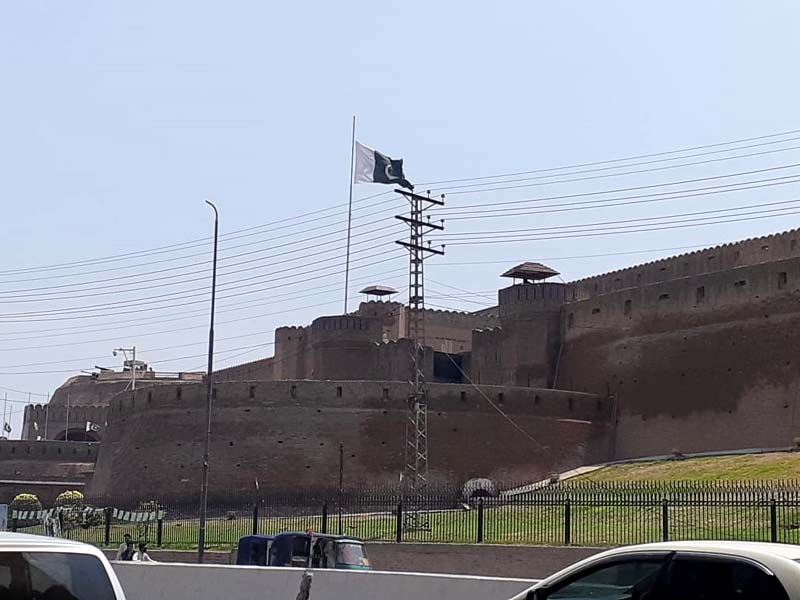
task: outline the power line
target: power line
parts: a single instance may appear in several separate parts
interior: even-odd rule
[[[249,261],[241,261],[237,263],[227,263],[232,259],[266,252],[280,248],[288,247],[331,236],[341,235],[341,231],[335,230],[328,233],[310,237],[306,236],[299,240],[291,242],[263,247],[256,250],[230,255],[224,255],[231,250],[246,247],[259,246],[272,241],[286,237],[295,237],[308,232],[316,232],[320,229],[316,227],[284,235],[273,236],[267,241],[254,241],[233,246],[224,246],[221,251],[224,256],[220,256],[221,267],[223,271],[229,267],[247,263]],[[78,273],[73,273],[34,278],[7,280],[2,284],[38,281],[45,281],[118,271],[157,264],[168,263],[189,258],[209,255],[206,251],[185,256],[175,257],[130,265],[115,265],[114,267]],[[105,281],[111,281],[167,272],[211,264],[209,260],[157,270],[130,274],[113,278],[106,278]],[[365,227],[382,221],[385,219],[377,219],[366,223],[360,223],[352,227],[355,229]],[[363,217],[374,216],[378,214],[390,214],[383,211],[363,215]],[[273,254],[270,258],[292,253],[285,252],[280,254]],[[64,285],[84,285],[93,281]],[[338,240],[334,240],[326,243],[334,243]]]
[[[473,245],[518,242],[543,241],[558,239],[569,239],[579,237],[595,237],[634,233],[638,233],[667,230],[685,227],[695,227],[720,224],[758,220],[786,216],[800,213],[800,211],[790,211],[779,214],[775,214],[745,218],[741,218],[723,219],[704,223],[672,225],[668,226],[648,227],[623,231],[589,232],[578,235],[561,235],[529,237],[519,237],[512,239],[499,239],[472,241],[448,241],[448,245]]]
[[[115,321],[111,324],[125,323],[128,327],[114,327],[105,326],[94,329],[87,329],[82,325],[54,329],[36,330],[30,333],[45,334],[24,337],[6,338],[2,341],[9,342],[68,336],[74,335],[73,330],[79,330],[83,333],[105,332],[128,328],[135,325],[157,325],[165,323],[184,320],[189,316],[207,315],[206,309],[189,313],[181,312],[178,317],[158,320],[139,320]],[[341,292],[341,285],[324,287],[304,288],[298,293],[270,295],[270,300],[266,302],[254,303],[262,298],[250,299],[246,301],[232,304],[225,309],[220,309],[219,313],[233,312],[234,308],[245,305],[251,308],[262,306],[268,306],[307,297],[310,292],[318,293],[332,291]],[[117,337],[103,340],[73,341],[66,344],[49,344],[42,346],[19,348],[0,348],[0,352],[9,351],[40,349],[112,340]],[[208,325],[203,325],[166,330],[162,329],[151,333],[144,333],[137,331],[136,336],[140,337],[203,328]],[[352,282],[369,280],[379,277],[395,275],[406,269],[395,269],[365,276],[350,280]],[[219,322],[219,326],[241,321],[260,318],[272,315],[263,313]],[[274,298],[286,298],[276,302]]]
[[[149,256],[171,252],[188,247],[196,247],[201,246],[208,242],[210,238],[206,237],[194,240],[138,251],[102,257],[49,265],[19,269],[0,271],[0,276],[9,274],[55,270],[67,267],[116,261],[132,257]],[[322,212],[333,210],[339,207],[335,206],[292,217],[284,218],[226,234],[222,234],[220,237],[226,239],[236,233],[277,225],[286,226],[286,222]],[[361,202],[376,197],[384,195],[389,192],[384,192],[354,201]],[[320,219],[312,219],[300,222],[302,224]]]
[[[258,303],[249,301],[235,305],[246,304],[250,308],[284,303],[307,297],[311,291],[317,296],[334,292],[341,293],[341,285],[305,289],[301,294],[285,295],[285,299],[274,301],[282,295],[271,296],[269,301]],[[107,332],[117,329],[128,329],[131,325],[127,327],[102,327],[94,329],[85,329],[80,325],[64,329],[70,330],[62,333],[53,333],[49,334],[5,339],[4,342],[11,342],[35,339],[49,339],[55,337],[74,336],[72,330],[80,329],[82,333]],[[119,335],[112,338],[85,340],[73,340],[69,342],[58,344],[49,343],[44,345],[12,348],[0,348],[0,352],[47,349],[51,348],[82,345],[92,343],[107,342],[117,340]],[[169,329],[161,329],[151,332],[136,331],[136,338],[207,328],[207,324]],[[218,322],[223,325],[267,317],[309,307],[296,307],[289,310],[245,316]],[[395,269],[377,274],[372,274],[351,280],[351,282],[371,280],[379,276],[395,275],[404,271],[404,269]],[[169,322],[184,320],[186,316],[181,316],[177,318],[158,320],[133,321],[133,325],[157,325]],[[193,315],[206,315],[206,310],[189,313]],[[234,312],[232,308],[217,311],[221,313]],[[60,332],[59,328],[51,331]]]
[[[635,155],[629,157],[581,163],[556,167],[477,177],[432,181],[419,185],[434,185],[501,178],[536,173],[552,172],[590,166],[630,161],[645,158],[683,153],[701,149],[713,148],[747,142],[788,136],[800,132],[800,130],[790,130],[783,132],[685,148],[656,153]],[[0,276],[16,273],[37,272],[123,259],[135,256],[152,256],[155,252],[169,251],[208,241],[210,238],[205,237],[192,240],[133,252],[76,261],[19,269],[0,271]],[[233,231],[219,236],[224,239],[232,238],[237,234],[257,230],[276,225],[286,226],[287,221],[299,220],[303,223],[312,221],[306,218],[339,209],[347,204],[341,204],[325,208]],[[781,140],[737,148],[715,151],[719,152],[734,151],[745,148],[791,141],[795,138]],[[391,193],[387,191],[371,195],[354,201],[354,203],[360,203]],[[632,165],[623,165],[615,168],[624,168]],[[397,201],[393,196],[388,202]],[[678,157],[674,160],[688,157]]]
[[[453,236],[469,236],[473,239],[480,239],[486,236],[496,237],[506,234],[546,232],[558,230],[571,230],[577,228],[592,227],[591,231],[597,231],[596,227],[607,225],[617,225],[621,227],[627,224],[641,223],[649,221],[661,221],[667,219],[724,213],[730,213],[741,210],[758,209],[770,206],[783,206],[800,202],[800,197],[790,200],[718,209],[661,215],[650,217],[632,218],[620,220],[552,226],[506,230],[461,232],[452,234],[440,233],[438,237]],[[746,213],[742,213],[737,216],[752,214],[758,214],[762,212],[772,212],[776,210],[785,210],[792,207],[787,207],[783,209],[776,209]]]
[[[15,293],[23,290],[13,290],[0,292],[0,303],[37,302],[53,301],[53,298],[41,296],[57,296],[56,300],[65,300],[101,296],[114,295],[131,291],[137,291],[161,288],[207,280],[208,274],[206,270],[202,270],[195,273],[204,273],[204,276],[175,281],[175,276],[166,276],[149,279],[155,281],[169,280],[170,283],[141,286],[140,282],[134,282],[123,284],[105,285],[88,289],[92,290],[111,289],[112,291],[65,296],[73,291],[57,292],[45,292],[36,294],[20,295]],[[292,258],[262,264],[258,266],[240,269],[223,273],[220,277],[227,277],[233,274],[252,271],[270,266],[295,262],[298,258]],[[334,243],[341,244],[341,240],[332,240],[330,241],[311,245],[287,252],[275,254],[271,257],[300,252]],[[385,235],[380,235],[354,242],[350,245],[356,246],[388,239],[391,234]],[[305,254],[301,258],[307,258],[315,256],[322,256],[340,251],[342,246]],[[221,287],[253,278],[248,278],[224,282]],[[119,291],[120,288],[136,285],[140,286],[134,290]],[[389,230],[393,231],[397,229],[396,225],[377,229],[377,231]],[[13,294],[14,300],[3,299],[2,294]],[[263,261],[268,259],[257,259],[236,264],[244,264]],[[341,259],[339,255],[324,260],[326,261]],[[304,241],[313,241],[313,237]],[[184,292],[175,292],[179,294]]]
[[[57,309],[0,314],[0,322],[16,322],[37,321],[29,317],[48,316],[59,314],[81,315],[88,312],[90,313],[102,308],[128,308],[130,304],[137,306],[159,304],[172,301],[174,296],[199,292],[199,294],[193,294],[188,297],[206,296],[207,291],[205,287],[122,301],[62,309]],[[268,276],[295,270],[290,268],[229,282],[224,287],[225,291],[249,288],[266,283],[279,281],[307,275],[317,275],[317,269],[265,280]],[[206,302],[206,299],[186,302],[166,306],[113,313],[107,313],[103,316],[160,310],[167,307],[184,306]],[[220,299],[243,296],[278,287],[282,287],[293,283],[284,283],[279,286],[275,286],[219,296]],[[45,319],[41,320],[66,320],[70,318],[96,318],[101,315],[85,315],[83,316]],[[359,260],[369,259],[375,256],[384,256],[389,252],[382,252],[363,257]],[[344,271],[337,271],[322,275],[318,275],[317,278],[327,277],[342,273]],[[237,283],[254,280],[260,281],[234,286],[229,283]],[[393,257],[369,264],[379,264],[395,258]],[[12,317],[25,317],[22,321],[12,319]],[[316,261],[315,265],[326,261]],[[362,251],[351,253],[356,254]]]
[[[476,207],[493,207],[522,204],[540,203],[546,201],[590,197],[622,192],[646,190],[709,181],[799,167],[800,163],[791,164],[748,171],[743,171],[721,175],[636,186],[560,195],[539,197],[517,200],[450,206],[447,210],[436,212],[437,216],[446,217],[451,220],[465,214],[479,214],[486,213],[493,214],[501,210],[523,210],[519,208],[476,210]],[[751,180],[683,190],[673,190],[649,194],[629,196],[623,198],[647,198],[662,195],[667,195],[690,191],[719,189],[757,183],[781,182],[798,178],[798,173],[784,176]],[[617,198],[598,199],[596,202],[608,202]]]
[[[800,149],[800,146],[773,150],[756,153],[698,161],[676,165],[672,165],[615,173],[560,180],[510,186],[479,189],[480,190],[460,190],[452,191],[453,188],[443,188],[430,191],[437,192],[447,190],[448,197],[455,195],[481,193],[533,187],[599,179],[662,171],[667,170],[731,160]],[[529,180],[534,178],[529,178],[521,181]]]
[[[702,145],[673,150],[598,161],[581,163],[563,166],[493,175],[456,179],[434,181],[420,184],[416,187],[428,185],[433,185],[490,179],[510,177],[538,173],[549,172],[607,164],[674,154],[747,142],[795,134],[800,133],[800,129],[783,132],[711,144]],[[734,151],[737,149],[730,149],[727,151]],[[775,143],[788,140],[781,140]]]

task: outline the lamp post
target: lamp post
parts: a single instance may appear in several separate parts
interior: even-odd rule
[[[198,563],[203,563],[204,554],[206,519],[208,496],[208,483],[211,430],[212,386],[213,362],[215,302],[217,261],[218,231],[218,211],[214,204],[207,200],[205,201],[214,211],[215,216],[214,223],[214,235],[211,304],[208,351],[208,363],[206,379],[206,429],[204,445],[201,491],[200,518],[198,537]]]
[[[136,370],[137,366],[136,359],[136,347],[132,346],[131,348],[117,348],[112,351],[112,355],[116,357],[118,352],[122,352],[124,357],[123,368],[126,363],[129,365],[131,372],[131,390],[135,392],[136,378]],[[128,355],[129,351],[133,357],[129,362]]]

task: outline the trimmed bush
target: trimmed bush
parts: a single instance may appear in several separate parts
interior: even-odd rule
[[[83,512],[87,508],[93,508],[85,503],[84,494],[77,490],[71,490],[63,492],[57,496],[54,506],[62,509],[63,521],[63,528],[67,530],[79,527],[86,529],[104,524],[104,516],[102,512],[98,511],[91,511]]]
[[[16,495],[9,505],[9,511],[17,510],[22,511],[41,511],[43,507],[36,494],[24,493]],[[29,519],[21,520],[17,519],[17,526],[22,528],[35,526],[41,523],[41,519]]]

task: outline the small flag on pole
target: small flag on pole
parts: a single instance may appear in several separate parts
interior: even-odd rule
[[[9,423],[7,422],[5,422],[3,428],[5,432],[10,433],[11,433],[12,429]]]
[[[372,183],[395,184],[413,190],[413,186],[404,176],[402,159],[393,159],[375,150],[356,141],[356,152],[354,176],[354,183]]]

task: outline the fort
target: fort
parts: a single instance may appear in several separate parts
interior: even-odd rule
[[[587,463],[673,453],[793,446],[800,433],[798,350],[800,346],[800,234],[795,230],[684,254],[577,281],[559,284],[548,280],[554,271],[537,263],[524,263],[504,274],[515,281],[498,292],[498,305],[475,313],[425,310],[426,345],[420,358],[428,385],[431,481],[460,484],[473,477],[530,482]],[[211,496],[253,491],[255,481],[272,489],[333,484],[342,443],[346,476],[364,482],[396,482],[403,466],[403,431],[414,347],[408,338],[409,308],[398,302],[368,301],[349,314],[317,317],[309,326],[277,328],[273,356],[218,371],[214,375],[214,395]],[[47,471],[71,445],[92,448],[92,455],[78,453],[88,495],[99,498],[148,494],[171,501],[193,500],[199,485],[204,403],[203,374],[145,375],[131,392],[125,372],[73,377],[57,391],[48,407],[33,406],[26,409],[24,436],[31,451],[4,475],[8,480]],[[0,443],[0,455],[5,457],[11,442]],[[46,449],[61,443],[62,454]]]

